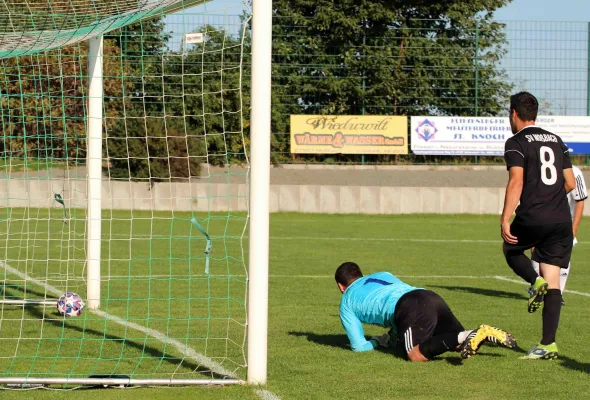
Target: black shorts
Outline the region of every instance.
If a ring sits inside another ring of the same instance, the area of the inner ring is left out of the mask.
[[[534,247],[535,250],[532,256],[532,260],[542,263],[558,266],[561,268],[568,268],[572,252],[574,239],[572,225],[572,221],[561,223],[555,223],[540,225],[525,224],[517,216],[511,225],[511,234],[517,238],[518,243],[514,245],[503,242],[504,254],[508,256],[512,252],[518,254]]]
[[[445,333],[461,332],[465,330],[462,325],[453,314],[446,302],[437,294],[429,290],[415,290],[402,296],[396,306],[394,317],[394,321],[399,337],[399,346],[407,353],[414,347],[424,342],[433,336]]]

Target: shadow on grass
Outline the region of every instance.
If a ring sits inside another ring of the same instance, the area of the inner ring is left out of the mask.
[[[344,334],[317,334],[310,332],[289,331],[289,335],[293,336],[306,338],[308,341],[322,345],[336,348],[350,350],[349,342],[347,336]],[[390,354],[397,358],[406,360],[406,355],[402,348],[398,346],[391,348],[384,348],[380,347],[375,350]],[[443,361],[456,366],[462,365],[464,361],[459,355],[455,357],[446,357],[442,358],[438,357],[429,362],[438,362]],[[475,356],[477,357],[504,357],[504,355],[483,352]]]
[[[429,288],[438,288],[458,292],[465,292],[478,295],[482,295],[497,298],[506,298],[522,300],[526,300],[529,298],[522,294],[516,293],[503,291],[499,290],[479,288],[475,287],[461,286],[432,285],[430,284]]]
[[[306,332],[290,331],[288,334],[291,336],[301,337],[305,337],[308,341],[316,343],[322,345],[336,348],[345,349],[350,349],[348,337],[344,334],[326,334],[326,335],[311,333],[313,332]]]
[[[590,363],[586,362],[581,362],[566,356],[559,355],[558,361],[562,367],[569,369],[574,371],[583,372],[590,374]]]
[[[25,306],[26,311],[31,317],[39,320],[43,320],[45,324],[49,324],[59,328],[80,332],[86,337],[93,336],[104,341],[109,341],[119,343],[122,348],[133,348],[141,352],[142,356],[147,355],[159,364],[163,362],[169,363],[177,368],[181,368],[202,374],[209,379],[226,379],[227,376],[216,373],[207,368],[195,363],[167,354],[156,348],[149,346],[144,343],[134,341],[129,339],[86,327],[82,327],[67,322],[67,319],[60,320],[56,313],[56,319],[44,319],[47,315],[39,308],[44,306],[30,305]],[[34,295],[38,298],[44,298],[47,294],[27,288],[25,292],[29,295]],[[5,289],[13,289],[10,291],[20,291],[24,292],[24,288],[13,286]],[[121,372],[110,371],[105,375],[116,374],[121,374]],[[101,371],[94,371],[93,374],[101,374]],[[19,298],[18,296],[8,296],[6,297]],[[5,295],[9,294],[5,291]]]
[[[484,344],[482,348],[477,352],[479,353],[469,358],[500,358],[510,356],[510,354],[502,354],[490,353],[486,352],[486,347],[493,348],[502,348],[502,346],[490,344]],[[463,359],[458,355],[454,357],[447,357],[443,359],[450,364],[455,366],[459,366],[466,362],[470,362],[469,359]],[[512,349],[504,349],[508,352],[515,351],[519,353],[527,353],[524,350],[517,347],[518,348]]]
[[[351,351],[348,338],[345,334],[317,334],[310,332],[289,331],[289,335],[299,337],[305,337],[308,341],[322,345]],[[388,348],[378,347],[377,351],[389,354],[401,359],[406,359],[404,351],[398,347],[392,347]]]

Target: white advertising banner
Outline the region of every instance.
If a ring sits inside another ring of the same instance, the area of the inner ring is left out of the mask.
[[[505,142],[512,134],[507,117],[419,117],[411,117],[411,148],[413,153],[421,155],[464,155],[503,156]],[[560,136],[570,149],[572,154],[590,154],[590,117],[582,116],[539,116],[537,120],[538,126]]]

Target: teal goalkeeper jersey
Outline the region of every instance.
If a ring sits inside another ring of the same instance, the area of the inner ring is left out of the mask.
[[[357,279],[343,293],[340,305],[340,318],[351,344],[352,351],[367,351],[375,349],[373,343],[365,339],[362,323],[373,324],[389,328],[395,328],[393,321],[397,303],[404,294],[419,289],[403,282],[390,273],[386,272],[379,272]]]

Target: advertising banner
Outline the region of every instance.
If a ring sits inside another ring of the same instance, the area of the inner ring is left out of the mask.
[[[407,116],[359,116],[345,115],[341,116],[323,115],[291,115],[290,123],[291,129],[291,153],[306,154],[408,154],[407,129]]]
[[[411,146],[413,153],[421,155],[457,155],[502,156],[504,152],[504,144],[507,139],[512,136],[508,117],[424,117],[411,117]],[[590,117],[579,116],[539,116],[536,125],[560,136],[570,149],[571,154],[590,154]]]

